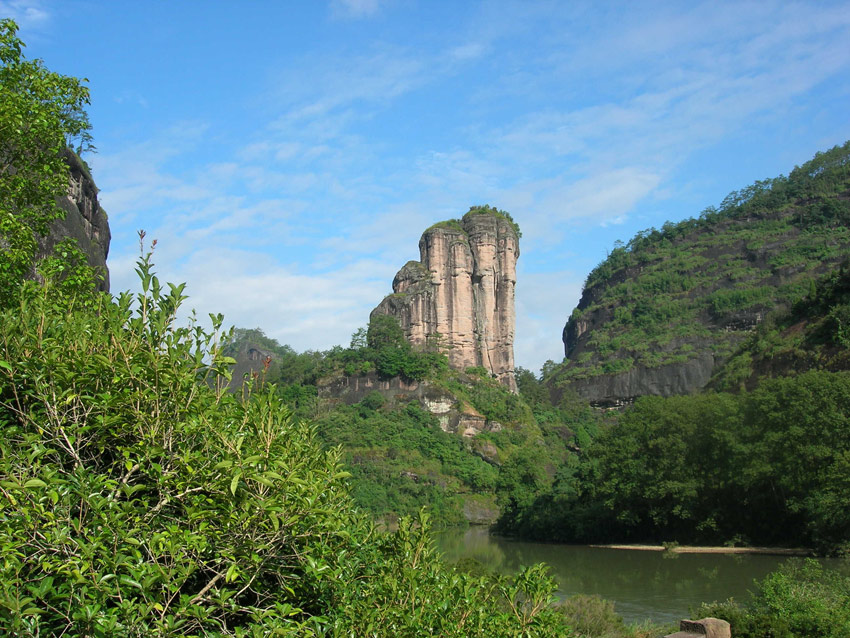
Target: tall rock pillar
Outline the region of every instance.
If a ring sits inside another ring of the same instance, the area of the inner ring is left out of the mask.
[[[515,327],[515,305],[516,263],[519,254],[518,235],[515,224],[505,213],[489,207],[472,208],[462,219],[438,223],[424,232],[419,242],[420,260],[408,262],[393,279],[393,292],[372,312],[396,316],[411,344],[422,347],[437,342],[446,349],[450,365],[457,369],[480,366],[515,392],[513,343]]]

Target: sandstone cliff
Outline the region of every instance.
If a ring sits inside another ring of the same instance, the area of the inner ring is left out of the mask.
[[[415,346],[445,348],[451,367],[461,370],[479,365],[515,392],[513,344],[515,327],[514,301],[516,278],[516,261],[519,255],[518,232],[510,217],[494,208],[472,208],[462,219],[439,223],[426,230],[419,242],[420,260],[408,262],[393,279],[393,294],[387,296],[373,312],[391,315],[398,319],[408,340]]]
[[[58,203],[65,213],[64,218],[58,219],[51,224],[47,235],[39,240],[39,248],[35,259],[36,263],[40,261],[51,254],[55,245],[67,237],[76,240],[80,249],[87,255],[89,265],[103,276],[98,289],[105,291],[109,291],[109,275],[106,263],[111,235],[105,211],[100,206],[97,196],[98,190],[87,168],[80,158],[70,150],[66,150],[63,156],[69,167],[69,187],[67,195],[59,199]]]

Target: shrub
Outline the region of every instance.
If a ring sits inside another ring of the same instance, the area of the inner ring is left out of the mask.
[[[713,616],[727,620],[732,627],[733,635],[742,638],[843,638],[850,635],[850,578],[833,571],[825,571],[817,561],[809,559],[804,562],[792,560],[757,584],[753,601],[744,607],[730,600],[724,603],[703,604],[696,612],[697,617]]]

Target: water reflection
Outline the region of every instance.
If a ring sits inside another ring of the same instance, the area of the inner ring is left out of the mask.
[[[547,562],[559,583],[559,595],[568,596],[576,593],[597,594],[615,602],[617,612],[628,621],[642,621],[648,618],[658,622],[675,622],[689,615],[690,608],[704,602],[734,598],[740,601],[748,600],[755,579],[761,579],[785,561],[785,557],[760,555],[690,554],[593,548],[582,546],[521,542],[490,536],[486,528],[474,527],[467,530],[448,530],[438,535],[438,544],[447,561],[454,562],[464,558],[471,558],[494,570],[508,572],[539,562]],[[824,561],[837,568],[840,561]]]

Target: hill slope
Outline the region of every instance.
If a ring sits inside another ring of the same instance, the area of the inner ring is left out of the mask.
[[[566,359],[546,380],[556,400],[568,389],[602,407],[630,403],[636,396],[686,394],[705,386],[717,370],[770,314],[777,309],[787,309],[810,292],[814,281],[836,268],[850,250],[850,142],[815,157],[786,176],[759,182],[729,195],[718,208],[708,208],[698,217],[639,233],[626,244],[618,244],[607,258],[588,275],[580,303],[567,322],[563,334]]]

